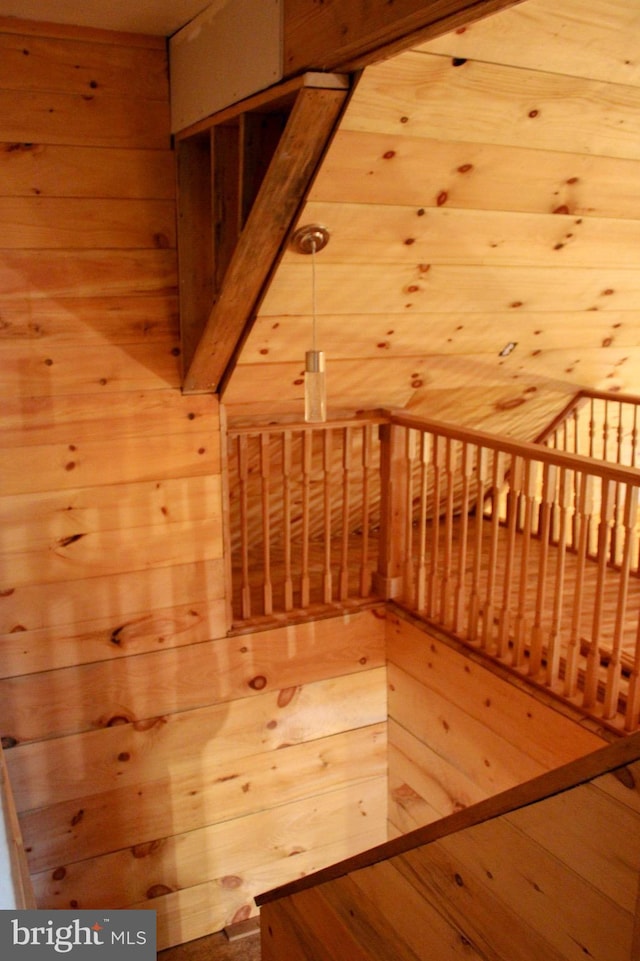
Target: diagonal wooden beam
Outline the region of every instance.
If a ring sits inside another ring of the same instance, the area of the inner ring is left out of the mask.
[[[349,78],[331,75],[325,78],[325,86],[303,86],[299,91],[279,142],[237,243],[222,285],[184,379],[183,389],[185,393],[217,391],[240,343],[247,334],[268,280],[279,258],[282,248],[340,115],[348,94]]]

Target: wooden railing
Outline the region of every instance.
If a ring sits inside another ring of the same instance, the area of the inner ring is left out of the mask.
[[[377,568],[380,486],[380,449],[377,427],[382,418],[375,417],[317,425],[281,425],[262,428],[237,428],[228,432],[228,454],[231,558],[234,572],[234,622],[246,624],[255,619],[312,612],[364,601],[371,595],[372,578]]]
[[[394,465],[394,485],[381,517],[381,541],[386,545],[385,570],[389,585],[405,606],[590,714],[629,731],[637,729],[640,717],[640,585],[633,573],[637,568],[639,471],[567,453],[405,415],[394,415],[388,428],[381,460]],[[613,492],[623,506],[619,512],[613,512]],[[616,539],[616,564],[612,563],[611,542]]]
[[[608,463],[636,468],[640,468],[640,398],[624,394],[615,394],[585,390],[577,394],[567,406],[537,440],[552,449],[574,453]],[[611,536],[609,542],[609,560],[613,565],[623,564],[623,541],[618,535],[619,529],[625,525],[624,513],[626,508],[623,491],[613,481],[608,491],[608,501],[606,507],[611,516]],[[596,558],[599,547],[596,527],[592,524],[587,535],[589,557]],[[631,570],[638,575],[640,567],[640,558],[637,554],[632,560]]]
[[[575,453],[599,460],[624,466],[640,467],[640,396],[584,390],[578,393],[536,440],[554,449]]]
[[[627,466],[603,462],[545,445],[525,443],[400,414],[337,423],[241,428],[229,432],[230,549],[234,589],[234,627],[251,628],[261,621],[314,616],[379,599],[395,599],[416,614],[615,729],[636,730],[640,723],[640,579],[638,575],[638,513],[640,470]]]

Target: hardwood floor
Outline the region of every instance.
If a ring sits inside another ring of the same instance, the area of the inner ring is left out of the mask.
[[[236,940],[229,940],[226,934],[221,931],[209,936],[202,938],[162,951],[158,953],[158,961],[261,961],[260,933]]]

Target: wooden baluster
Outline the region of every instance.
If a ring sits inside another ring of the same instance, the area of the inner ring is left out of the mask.
[[[625,625],[628,616],[627,605],[632,558],[634,551],[634,542],[638,505],[638,488],[627,484],[622,521],[622,528],[624,532],[624,538],[612,649],[607,670],[607,678],[604,705],[604,717],[608,719],[615,717],[618,712],[618,701],[620,686]]]
[[[576,470],[572,475],[573,488],[571,497],[573,502],[576,507],[573,512],[571,518],[570,536],[568,546],[572,549],[577,551],[581,528],[577,508],[579,493],[579,487],[580,477]],[[577,407],[574,412],[575,418],[575,434],[576,440],[574,453],[582,454],[581,430],[579,421],[581,411]],[[584,418],[580,418],[582,422]]]
[[[248,436],[243,434],[238,436],[237,443],[238,476],[239,496],[240,526],[241,576],[241,618],[246,619],[251,618],[251,594],[249,576],[249,543],[248,520],[248,490],[249,476],[248,453]]]
[[[414,475],[418,437],[418,431],[408,428],[406,432],[405,443],[406,471],[406,484],[404,509],[403,513],[405,530],[404,534],[405,552],[403,576],[403,598],[409,604],[414,604],[414,592],[415,588],[414,581],[413,550],[413,501]]]
[[[350,529],[350,483],[351,461],[351,428],[347,427],[343,429],[342,487],[342,531],[341,562],[339,582],[339,596],[341,601],[347,600],[349,591],[348,585],[349,581],[349,551]]]
[[[589,533],[594,507],[593,487],[594,477],[582,472],[579,476],[579,492],[576,511],[578,528],[578,534],[576,564],[576,574],[571,627],[567,655],[565,673],[564,696],[571,698],[576,696],[580,650],[580,639],[582,620],[582,609],[585,569],[588,553]]]
[[[488,471],[488,449],[477,446],[475,467],[476,477],[476,487],[474,508],[475,516],[474,528],[475,536],[473,547],[472,571],[467,624],[467,636],[470,642],[477,641],[480,616],[480,586],[482,565],[485,500]],[[486,608],[483,614],[483,632],[486,633]]]
[[[332,466],[333,431],[329,428],[324,431],[322,439],[323,443],[323,493],[324,515],[324,531],[323,535],[324,545],[323,588],[323,601],[326,605],[332,601],[332,569],[331,564],[332,530],[331,478]]]
[[[603,409],[604,413],[603,417],[602,434],[602,455],[600,459],[606,462],[610,461],[609,446],[610,426],[609,415],[609,402],[605,399]]]
[[[562,619],[569,520],[569,512],[573,499],[573,479],[565,468],[560,468],[558,491],[556,502],[558,519],[557,550],[555,551],[556,565],[552,611],[552,620],[547,652],[546,669],[546,685],[555,691],[559,679],[561,644]]]
[[[271,435],[263,432],[260,436],[261,501],[262,536],[263,544],[263,612],[266,616],[273,614],[273,593],[271,575],[271,541],[270,518],[270,441]]]
[[[420,439],[419,510],[418,554],[417,575],[416,605],[418,611],[424,611],[426,604],[427,575],[426,570],[426,543],[428,519],[428,465],[431,448],[431,435],[422,431]]]
[[[380,447],[380,473],[381,483],[380,506],[380,534],[378,548],[378,567],[374,577],[375,590],[380,597],[388,599],[400,596],[402,592],[402,573],[404,565],[404,526],[402,519],[404,500],[406,459],[404,455],[404,428],[394,424],[384,424],[379,427]]]
[[[602,477],[600,504],[600,519],[598,527],[597,574],[591,635],[588,645],[583,703],[584,707],[591,708],[595,705],[597,698],[598,678],[601,662],[600,643],[604,610],[604,589],[607,570],[608,542],[613,505],[610,480]]]
[[[455,573],[455,595],[452,622],[452,630],[457,634],[461,634],[466,600],[465,594],[467,552],[468,546],[470,486],[473,469],[473,454],[471,445],[462,442],[461,449],[460,469],[462,480],[462,485],[460,501],[460,517],[458,555],[457,569]]]
[[[539,554],[534,621],[531,632],[531,643],[529,673],[533,676],[537,676],[541,669],[544,650],[544,633],[542,623],[543,616],[546,612],[547,571],[551,537],[551,521],[555,498],[557,471],[554,465],[544,464],[543,471],[541,508],[538,533],[539,541]]]
[[[433,497],[433,514],[429,581],[428,602],[427,612],[429,616],[435,619],[437,615],[437,600],[439,593],[440,577],[439,573],[440,533],[440,499],[443,450],[443,438],[438,435],[433,435],[432,455]]]
[[[511,463],[511,469],[508,479],[507,508],[507,538],[506,543],[504,576],[501,611],[499,615],[498,632],[498,657],[506,658],[509,647],[511,623],[511,597],[513,582],[515,575],[515,547],[519,510],[519,504],[522,481],[522,461],[519,456],[513,455]]]
[[[573,444],[570,450],[574,453],[580,453],[580,449],[581,445],[580,440],[580,409],[575,406],[572,412]]]
[[[522,517],[520,542],[521,546],[520,567],[517,608],[514,626],[514,655],[513,664],[517,667],[524,667],[529,638],[528,633],[528,622],[527,587],[529,578],[532,572],[529,563],[534,526],[534,511],[539,463],[527,459],[524,463],[524,480],[522,494],[520,501]]]
[[[630,733],[635,732],[640,725],[640,615],[639,613],[636,635],[633,666],[630,673],[626,708],[625,715],[625,732]]]
[[[631,437],[630,441],[631,447],[631,451],[630,466],[637,467],[638,465],[638,453],[639,455],[638,446],[639,437],[638,430],[638,410],[640,405],[634,405],[633,410],[633,421],[631,431]]]
[[[596,420],[595,417],[595,398],[590,398],[589,406],[590,408],[589,433],[588,435],[589,439],[588,456],[592,458],[596,458],[595,447]]]
[[[505,455],[499,451],[494,451],[492,471],[491,510],[491,528],[487,572],[486,595],[483,616],[483,626],[482,645],[483,649],[488,651],[493,648],[493,636],[496,617],[495,606],[495,591],[499,550],[500,526],[500,492],[504,482],[505,470]]]
[[[621,499],[621,490],[619,482],[615,482],[613,496],[613,523],[609,551],[609,561],[612,566],[616,566],[621,562],[624,545],[624,536],[623,529],[625,525],[623,515],[624,506]],[[618,421],[615,430],[616,438],[616,464],[622,464],[623,458],[623,434],[622,405],[618,401],[616,405]]]
[[[638,459],[640,451],[638,449],[639,440],[638,425],[638,412],[640,405],[636,404],[633,408],[633,413],[630,443],[631,447],[630,466],[638,468]],[[632,568],[634,574],[638,575],[640,572],[640,554],[636,551]],[[639,543],[639,551],[640,549],[640,541]]]
[[[444,438],[445,448],[444,475],[446,496],[445,504],[443,575],[441,586],[440,599],[440,611],[439,620],[441,624],[445,625],[449,623],[448,618],[453,590],[453,531],[454,509],[454,462],[455,454],[451,437]]]
[[[285,430],[282,435],[282,467],[283,489],[283,532],[284,564],[284,611],[290,611],[293,607],[292,553],[292,530],[291,491],[292,445],[292,436],[291,431]]]
[[[361,453],[362,475],[362,505],[361,520],[362,542],[359,585],[360,583],[360,594],[362,598],[369,596],[371,589],[371,571],[369,563],[369,534],[371,499],[372,447],[372,425],[364,424],[362,430],[362,449]]]
[[[308,608],[310,601],[310,568],[309,564],[310,514],[310,489],[312,457],[313,434],[311,429],[305,429],[302,433],[302,538],[301,591],[301,608]]]

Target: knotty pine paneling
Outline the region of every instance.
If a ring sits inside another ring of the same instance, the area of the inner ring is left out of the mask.
[[[3,141],[23,143],[29,141],[36,123],[38,128],[38,141],[49,144],[75,144],[79,142],[91,146],[120,148],[134,145],[139,148],[156,149],[169,149],[168,122],[169,116],[168,106],[160,101],[137,101],[133,98],[103,96],[99,91],[95,94],[68,94],[44,91],[0,90],[0,114],[3,118]]]
[[[288,688],[322,677],[340,677],[358,672],[368,673],[384,663],[384,621],[370,610],[349,620],[348,616],[304,625],[235,638],[230,642],[222,638],[199,644],[125,658],[111,658],[59,671],[8,678],[3,681],[3,703],[0,709],[0,729],[19,743],[91,731],[128,722],[141,725],[163,723],[166,715],[215,703],[225,703],[250,696],[257,691]]]
[[[511,311],[517,324],[517,311],[557,312],[560,296],[571,289],[571,311],[610,310],[636,311],[640,306],[640,275],[635,270],[613,267],[596,270],[568,267],[556,272],[541,266],[496,266],[416,263],[400,265],[392,271],[382,271],[368,263],[358,268],[360,285],[351,291],[350,308],[354,313],[413,314],[456,312],[472,314],[493,311]],[[303,316],[308,303],[309,291],[305,283],[308,273],[307,264],[286,264],[281,265],[278,284],[267,293],[263,305],[264,316],[294,313]],[[353,268],[345,264],[322,264],[317,267],[317,297],[329,314],[339,315],[343,308],[343,292],[353,276]]]
[[[208,604],[216,605],[225,595],[226,587],[222,557],[211,561],[193,560],[186,564],[122,572],[112,575],[71,580],[62,585],[33,583],[4,589],[2,595],[2,634],[7,645],[7,675],[13,676],[77,662],[84,663],[102,658],[88,655],[96,643],[110,653],[106,656],[121,656],[122,650],[129,654],[129,644],[137,634],[136,624],[148,625],[152,637],[155,630],[156,617],[170,624],[175,616],[180,622],[183,615],[171,613],[173,604],[180,607],[187,598],[190,611],[196,612],[187,620],[208,621]],[[46,644],[35,655],[33,648],[41,636]],[[222,632],[228,623],[228,616],[217,624]],[[219,631],[197,638],[203,640],[219,636]],[[149,598],[157,598],[160,606],[149,606]],[[158,629],[159,638],[165,635]],[[134,642],[131,653],[136,653]]]
[[[228,620],[222,560],[201,563],[199,579],[189,564],[156,570],[151,577],[145,571],[75,582],[64,591],[67,604],[76,596],[92,599],[84,613],[93,617],[83,617],[81,610],[77,621],[70,627],[64,610],[60,613],[55,602],[60,592],[57,585],[38,585],[32,590],[15,592],[28,610],[16,611],[11,630],[0,635],[0,643],[3,653],[3,674],[4,678],[38,673],[113,658],[120,658],[199,643],[225,632]],[[152,594],[167,588],[166,604],[171,605],[172,596],[177,595],[176,604],[147,611],[138,589],[142,585]],[[28,614],[35,604],[44,614],[48,626],[27,629]],[[124,599],[117,586],[126,581],[128,590]],[[114,629],[114,615],[121,618],[121,624]],[[96,610],[109,612],[95,617]]]
[[[74,144],[62,146],[57,144],[4,142],[0,146],[0,196],[14,198],[25,197],[82,198],[91,200],[109,198],[120,200],[124,198],[138,199],[143,198],[173,200],[175,195],[175,175],[172,153],[163,150],[128,148],[110,148],[106,164],[103,149]]]
[[[158,37],[151,43],[137,46],[131,36],[126,44],[116,38],[104,33],[102,41],[86,32],[78,34],[77,38],[39,35],[35,33],[5,32],[6,22],[0,22],[0,88],[6,90],[75,94],[84,95],[88,98],[99,94],[128,99],[134,89],[136,102],[153,101],[166,105],[168,97],[168,72],[164,41]]]
[[[637,188],[639,75],[633,40],[638,13],[621,0],[554,5],[547,0],[528,0],[363,69],[298,222],[325,224],[332,238],[317,258],[317,342],[326,353],[329,413],[396,406],[427,410],[439,407],[438,391],[497,391],[519,382],[553,397],[582,387],[635,391],[640,380],[640,345],[637,322],[638,269],[634,257],[640,206]],[[260,416],[250,394],[250,383],[256,383],[269,417],[302,415],[302,390],[294,391],[311,333],[310,264],[288,249],[265,296],[223,398],[232,416]],[[537,427],[523,404],[517,412],[517,434],[532,437]],[[505,430],[513,431],[514,409],[502,410]],[[497,356],[506,342],[518,345],[507,360]],[[397,362],[400,350],[414,369]],[[500,429],[500,411],[491,421]],[[625,344],[615,338],[624,328]]]
[[[300,877],[345,858],[345,841],[341,839],[336,842],[318,845],[309,850],[297,851],[285,860],[272,860],[263,865],[244,871],[241,876],[231,875],[163,895],[163,909],[157,920],[158,940],[159,944],[174,944],[200,937],[203,930],[222,928],[228,924],[245,920],[256,913],[253,899],[257,893],[269,890],[280,883],[280,878],[285,874],[292,878]],[[370,825],[370,817],[362,817],[353,824],[358,833],[350,838],[349,849],[365,850],[379,843],[379,835]],[[158,910],[158,899],[150,899],[137,904],[136,908]]]
[[[518,145],[508,146],[492,143],[489,127],[484,142],[480,143],[412,136],[407,130],[384,133],[339,128],[309,196],[309,202],[415,205],[416,209],[447,206],[452,208],[552,214],[557,211],[578,216],[588,215],[636,220],[640,214],[640,200],[634,186],[637,170],[637,161],[590,154],[545,150],[543,164],[539,153]]]
[[[391,3],[374,5],[360,1],[338,4],[337,1],[310,5],[304,0],[286,0],[283,28],[283,53],[285,74],[298,73],[305,69],[331,69],[344,64],[368,62],[375,50],[376,56],[389,55],[389,48],[395,46],[402,47],[403,39],[415,33],[433,35],[442,30],[442,22],[448,24],[450,29],[469,20],[468,4],[457,0],[442,0],[434,10],[426,9],[419,0],[401,0]],[[514,0],[481,0],[472,7],[476,18],[507,5]]]
[[[100,486],[105,480],[105,460],[109,459],[111,465],[110,476],[112,483],[125,484],[143,481],[161,481],[172,477],[205,474],[219,470],[220,456],[215,432],[203,430],[200,424],[200,432],[192,436],[178,434],[150,437],[143,431],[143,442],[134,436],[112,445],[107,441],[96,440],[77,443],[37,444],[32,447],[24,446],[15,450],[8,460],[8,469],[0,484],[0,495],[26,493],[38,493],[44,490],[74,490],[80,487]]]
[[[72,257],[68,251],[46,249],[42,250],[4,250],[0,272],[0,299],[24,299],[25,289],[30,292],[30,302],[42,300],[41,306],[46,309],[48,298],[55,300],[68,297],[116,296],[121,295],[142,295],[148,293],[174,293],[176,284],[176,268],[175,251],[166,249],[126,251],[100,250],[74,250]]]
[[[230,620],[222,531],[222,472],[218,399],[208,396],[183,397],[180,393],[174,167],[170,144],[164,43],[113,34],[32,25],[23,32],[0,21],[0,360],[3,391],[0,406],[0,569],[0,724],[40,904],[150,906],[158,911],[159,947],[204,935],[254,911],[252,894],[382,840],[386,834],[386,696],[384,678],[384,620],[371,612],[240,638],[227,638]]]
[[[491,129],[491,142],[504,145],[640,160],[638,116],[640,92],[637,86],[609,83],[603,95],[600,83],[578,77],[474,60],[465,60],[409,50],[397,58],[378,65],[364,73],[357,90],[357,108],[346,112],[342,129],[370,131],[466,142],[486,142],[487,128]]]
[[[532,694],[500,678],[479,663],[472,662],[442,642],[401,617],[388,616],[389,751],[389,812],[392,832],[403,833],[459,810],[595,750],[604,743],[601,737],[536,699]]]
[[[313,728],[313,739],[289,743],[275,754],[270,744],[265,744],[261,753],[240,757],[218,757],[210,750],[204,764],[184,763],[171,766],[163,776],[147,782],[114,787],[99,794],[80,796],[50,806],[44,815],[36,811],[23,813],[22,826],[32,871],[40,873],[76,859],[79,852],[86,858],[108,853],[116,840],[121,847],[152,843],[157,839],[201,828],[203,811],[214,812],[220,823],[338,788],[345,782],[383,777],[386,772],[386,721],[347,731],[322,734],[328,724]],[[104,830],[109,811],[118,812],[117,829],[111,832]],[[330,706],[341,706],[327,684],[318,682],[318,693],[328,692]],[[344,719],[344,712],[339,710],[332,726],[337,729]],[[170,809],[165,802],[168,792],[175,800]],[[250,710],[246,715],[247,725],[253,716]],[[357,766],[353,764],[354,755],[360,758]]]
[[[626,0],[590,0],[586,4],[581,0],[563,0],[560,17],[556,16],[558,7],[554,0],[538,0],[534,3],[517,4],[497,17],[488,17],[469,25],[465,29],[428,42],[420,47],[423,51],[525,67],[532,69],[640,87],[640,63],[628,58],[628,41],[638,28],[639,18],[637,7]],[[523,46],[520,42],[523,30],[537,35],[541,41],[534,46]],[[588,46],[589,56],[584,55]]]
[[[376,818],[380,809],[384,807],[385,780],[381,777],[287,804],[281,804],[258,813],[215,824],[164,840],[143,849],[118,851],[106,856],[64,866],[64,878],[60,868],[32,877],[38,903],[49,909],[67,907],[71,901],[86,902],[90,890],[92,907],[123,907],[150,898],[160,889],[165,893],[195,886],[208,880],[242,876],[244,871],[262,867],[275,860],[290,860],[289,877],[296,877],[295,854],[308,847],[309,839],[322,836],[325,843],[337,843],[345,839],[345,850],[349,849],[349,839],[355,822],[357,832],[364,818]]]
[[[0,414],[3,426],[0,441],[1,448],[13,448],[21,446],[63,444],[71,432],[77,442],[91,442],[99,432],[101,423],[106,419],[109,424],[109,437],[116,441],[127,441],[141,444],[155,436],[185,435],[193,440],[195,434],[204,434],[205,426],[213,444],[212,451],[218,451],[217,400],[208,395],[192,396],[187,405],[176,390],[160,390],[148,391],[136,390],[136,405],[130,404],[130,394],[122,392],[106,393],[100,391],[100,403],[96,404],[95,395],[88,391],[85,395],[37,396],[23,396],[0,399]],[[124,326],[128,326],[126,306],[122,313]],[[110,319],[110,324],[115,324],[116,309]],[[161,339],[159,330],[151,340]],[[150,305],[156,303],[155,298],[150,298]]]
[[[82,198],[20,198],[0,198],[0,220],[7,249],[60,248],[69,250],[87,248],[116,249],[175,248],[175,204],[170,200],[90,200]]]
[[[480,264],[490,266],[542,266],[554,269],[560,262],[563,267],[628,267],[636,265],[633,253],[640,243],[640,223],[636,220],[619,220],[615,218],[586,218],[565,213],[550,217],[545,213],[521,213],[516,218],[512,212],[467,210],[447,206],[423,208],[412,205],[308,203],[307,214],[312,222],[332,224],[331,243],[323,253],[322,264],[341,263],[355,267],[372,262],[397,266],[419,262],[434,264]],[[287,253],[284,261],[296,262],[295,254]],[[478,243],[470,244],[469,237],[479,237]]]

